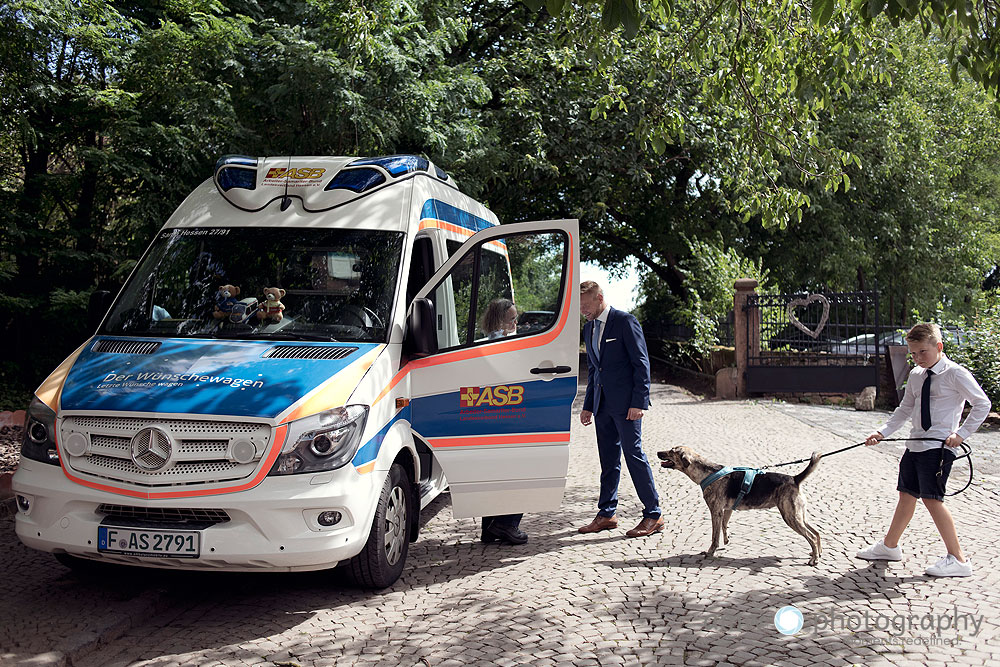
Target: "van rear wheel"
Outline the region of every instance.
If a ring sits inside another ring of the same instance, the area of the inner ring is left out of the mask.
[[[363,550],[348,563],[347,573],[355,583],[366,588],[385,588],[392,585],[400,576],[405,565],[410,539],[409,523],[413,512],[413,496],[409,474],[401,465],[393,463],[382,490],[369,536]]]

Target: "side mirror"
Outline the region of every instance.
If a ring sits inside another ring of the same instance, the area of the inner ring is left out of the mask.
[[[417,356],[426,356],[436,353],[438,349],[435,319],[435,308],[433,302],[425,297],[413,301],[407,317],[406,334],[404,341],[404,349],[407,353]]]
[[[91,295],[89,301],[87,319],[88,330],[92,332],[96,330],[107,313],[112,303],[112,296],[110,292],[106,290],[96,290]]]

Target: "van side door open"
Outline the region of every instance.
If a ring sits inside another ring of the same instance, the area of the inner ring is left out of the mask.
[[[435,313],[424,326],[435,326],[439,350],[427,356],[409,360],[412,431],[428,443],[448,478],[455,518],[524,512],[552,511],[559,508],[566,482],[572,403],[577,392],[579,360],[579,239],[576,219],[499,225],[476,233],[458,248],[413,298],[431,300]],[[515,323],[515,315],[526,319],[522,326]]]

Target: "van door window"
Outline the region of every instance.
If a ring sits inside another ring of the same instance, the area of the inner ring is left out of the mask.
[[[567,255],[567,238],[561,231],[530,234],[521,234],[488,241],[471,248],[434,291],[439,321],[448,322],[447,331],[438,330],[440,350],[487,343],[502,338],[540,333],[553,326],[564,295],[562,287]]]

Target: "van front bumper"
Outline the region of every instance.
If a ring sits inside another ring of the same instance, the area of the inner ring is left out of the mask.
[[[165,500],[144,500],[93,489],[71,482],[59,467],[23,459],[13,478],[13,491],[19,498],[15,532],[24,544],[37,550],[114,563],[176,569],[235,571],[277,570],[282,571],[329,569],[359,553],[367,540],[384,473],[359,474],[353,466],[323,473],[268,477],[254,488],[240,492]],[[98,525],[134,526],[117,518],[117,511],[144,517],[139,529],[192,530],[182,524],[157,523],[156,515],[175,514],[179,510],[198,516],[206,514],[228,516],[228,520],[199,529],[200,555],[196,558],[120,555],[98,551]],[[342,518],[332,526],[321,526],[317,518],[323,512],[339,512]],[[116,506],[111,515],[97,511],[102,506]],[[25,510],[22,499],[29,501]]]

